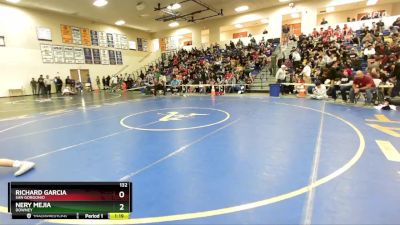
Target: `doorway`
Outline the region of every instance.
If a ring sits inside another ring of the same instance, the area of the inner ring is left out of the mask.
[[[301,35],[301,24],[302,18],[301,13],[297,12],[289,14],[286,15],[283,15],[282,20],[282,37],[283,43],[288,44],[286,43],[290,40],[288,39],[294,35],[298,37]],[[283,32],[285,27],[288,32],[287,33]]]
[[[70,75],[71,79],[76,80],[74,81],[78,81],[82,83],[82,82],[86,82],[89,75],[89,70],[87,69],[79,69],[81,70],[75,69],[71,69],[70,71]]]

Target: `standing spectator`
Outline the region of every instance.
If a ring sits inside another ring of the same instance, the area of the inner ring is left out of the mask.
[[[63,83],[59,76],[57,76],[54,81],[56,88],[56,93],[62,93],[62,87]]]
[[[288,68],[284,65],[281,65],[281,66],[278,70],[276,74],[276,82],[278,83],[282,83],[286,82],[286,68]]]
[[[69,76],[67,76],[65,80],[65,83],[66,87],[71,87],[71,80]]]
[[[328,20],[327,22],[324,17],[321,22],[321,26],[322,25],[328,24]]]
[[[88,74],[87,79],[87,83],[90,89],[90,91],[93,91],[92,86],[91,77],[90,79],[90,74]]]
[[[32,93],[33,95],[37,95],[37,83],[33,77],[30,83],[32,89]]]
[[[111,78],[109,74],[106,78],[106,87],[105,85],[106,89],[109,89],[110,85],[110,82]]]
[[[304,68],[303,69],[301,73],[301,76],[302,74],[305,81],[305,83],[311,83],[311,63],[312,65],[311,61],[308,61]]]
[[[96,78],[96,83],[99,90],[101,89],[100,84],[100,79],[98,75]]]
[[[287,45],[288,43],[289,35],[290,31],[290,27],[287,25],[289,24],[285,24],[282,29],[283,39],[282,43],[283,45]]]
[[[106,89],[106,79],[104,75],[102,78],[103,91],[104,90]]]
[[[49,79],[49,75],[46,75],[46,78],[44,80],[45,87],[45,91],[47,95],[51,96],[51,82],[52,82],[50,78]]]
[[[295,48],[292,53],[292,57],[294,70],[295,70],[300,67],[301,63],[301,56],[297,49]]]
[[[45,85],[43,75],[40,75],[39,79],[38,77],[38,88],[39,86],[38,94],[44,95],[46,91],[45,89]]]

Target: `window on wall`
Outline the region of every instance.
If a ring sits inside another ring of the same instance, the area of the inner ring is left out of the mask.
[[[244,38],[248,36],[248,32],[240,32],[238,33],[233,33],[233,39],[242,38]]]

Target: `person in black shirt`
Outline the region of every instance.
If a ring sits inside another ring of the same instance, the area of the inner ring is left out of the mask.
[[[38,85],[39,89],[38,94],[40,94],[44,95],[45,93],[45,85],[43,75],[40,75],[39,79],[38,77]]]
[[[37,95],[37,83],[33,77],[31,81],[32,82],[30,82],[32,90],[32,94],[35,95]]]
[[[106,89],[106,79],[104,75],[102,78],[103,91],[104,90]]]
[[[391,81],[392,79],[395,83],[395,85],[393,89],[392,90],[391,97],[394,97],[399,95],[400,89],[400,62],[397,62],[395,65],[395,67],[393,73],[391,75]]]
[[[327,22],[324,17],[321,22],[321,26],[322,25],[328,24],[328,20]]]

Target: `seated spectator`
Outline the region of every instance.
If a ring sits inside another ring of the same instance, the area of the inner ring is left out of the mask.
[[[359,93],[365,92],[367,98],[365,103],[370,104],[372,100],[373,94],[374,93],[372,93],[375,88],[375,84],[371,76],[366,75],[361,71],[357,71],[355,76],[354,79],[352,88],[351,88],[349,96],[350,96],[350,103],[354,103],[356,95],[361,94]]]
[[[172,95],[173,94],[181,92],[182,89],[180,85],[180,81],[176,79],[176,76],[173,76],[173,79],[170,83]]]
[[[310,99],[322,100],[327,98],[327,91],[325,85],[322,85],[320,81],[318,80],[317,80],[313,89],[312,93],[313,93],[310,97],[312,98]]]
[[[369,58],[374,56],[376,53],[375,49],[373,48],[372,44],[369,44],[367,48],[365,49],[363,53],[364,53],[365,58]]]

